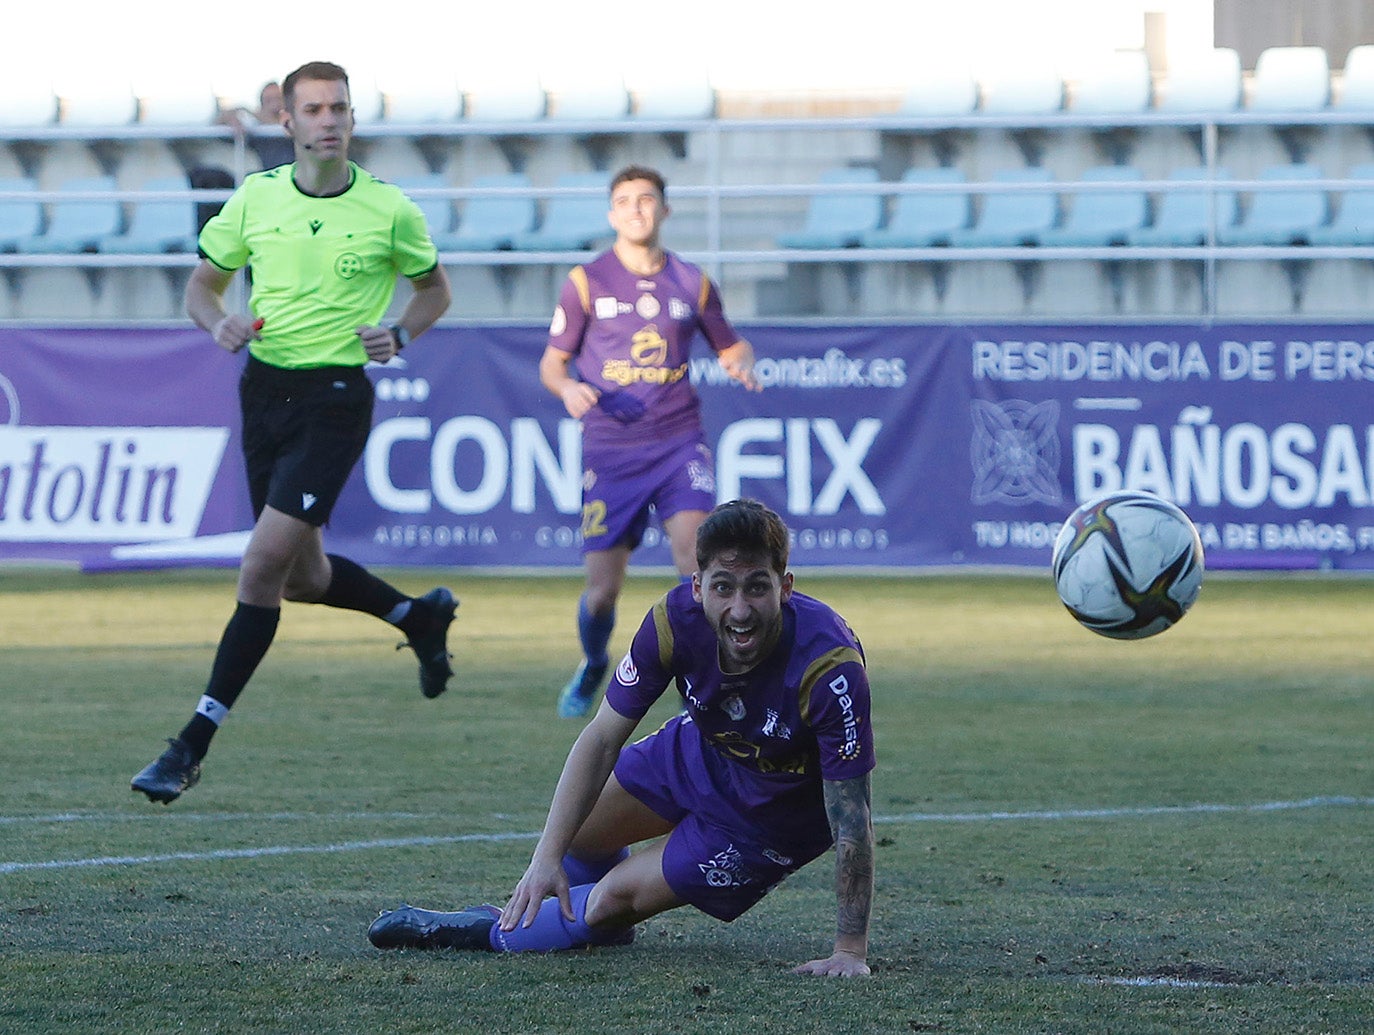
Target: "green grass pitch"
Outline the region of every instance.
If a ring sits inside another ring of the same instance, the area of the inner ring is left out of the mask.
[[[874,781],[878,874],[868,980],[841,982],[790,976],[790,966],[828,952],[834,921],[831,856],[818,860],[731,926],[683,909],[644,923],[634,946],[539,957],[375,952],[364,937],[375,912],[404,900],[436,908],[502,900],[522,871],[564,756],[581,723],[556,720],[553,698],[576,661],[572,614],[581,581],[574,577],[506,578],[404,570],[385,573],[410,593],[444,581],[460,595],[454,689],[426,702],[394,632],[365,616],[287,604],[277,642],[216,741],[200,784],[168,808],[132,795],[127,781],[184,722],[197,699],[234,594],[229,571],[108,575],[0,570],[0,1032],[778,1032],[1361,1032],[1374,1014],[1374,647],[1374,579],[1210,577],[1194,610],[1176,629],[1143,643],[1108,642],[1075,626],[1045,578],[966,576],[865,578],[798,571],[798,587],[834,604],[860,633],[870,659],[879,765]],[[637,575],[628,585],[612,650],[619,653],[666,577]]]

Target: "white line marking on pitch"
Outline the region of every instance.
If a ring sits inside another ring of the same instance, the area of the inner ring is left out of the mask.
[[[93,822],[164,822],[175,820],[194,822],[285,821],[396,820],[430,820],[454,817],[443,817],[432,814],[408,812],[352,812],[330,813],[291,812],[269,813],[212,813],[204,814],[179,811],[167,812],[119,813],[88,813],[76,812],[29,816],[0,816],[0,826],[25,823],[50,824]]]
[[[995,822],[1002,821],[1054,821],[1080,819],[1138,818],[1161,815],[1240,813],[1265,813],[1318,808],[1374,806],[1374,797],[1317,796],[1295,801],[1276,801],[1246,804],[1202,803],[1187,805],[1119,807],[1113,808],[950,813],[917,813],[874,817],[874,824]],[[30,862],[0,862],[0,875],[28,871],[92,867],[141,865],[173,861],[204,861],[259,858],[300,854],[323,854],[387,848],[417,847],[470,842],[496,842],[536,839],[538,832],[499,833],[376,839],[319,845],[279,846],[154,854],[139,856],[111,856]],[[402,813],[346,813],[315,815],[307,813],[249,814],[211,816],[186,813],[158,816],[159,820],[268,819],[408,819],[431,820],[452,817]],[[32,817],[0,817],[0,823],[35,822],[59,823],[92,820],[124,820],[137,817],[77,813]]]
[[[1171,806],[1144,806],[1109,808],[1029,811],[948,813],[914,813],[896,816],[874,817],[874,823],[929,822],[969,822],[1083,819],[1133,817],[1180,814],[1238,813],[1259,813],[1328,807],[1374,806],[1374,798],[1343,796],[1317,796],[1296,801],[1277,801],[1247,804],[1202,803]]]
[[[114,856],[33,862],[0,862],[0,874],[34,870],[46,870],[91,867],[139,865],[172,861],[197,861],[258,858],[299,854],[323,854],[382,848],[414,847],[469,842],[494,842],[537,839],[538,832],[519,833],[475,834],[382,839],[338,843],[326,845],[272,846],[258,848],[224,849],[201,852],[182,852],[135,856]]]

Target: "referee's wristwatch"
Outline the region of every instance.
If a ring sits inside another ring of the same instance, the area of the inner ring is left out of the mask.
[[[398,353],[410,343],[411,337],[409,333],[400,323],[392,325],[388,328],[396,343],[396,349]]]

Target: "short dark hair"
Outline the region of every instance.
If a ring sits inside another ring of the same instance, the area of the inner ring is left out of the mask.
[[[790,548],[789,530],[779,515],[758,501],[751,499],[737,499],[717,506],[707,516],[698,529],[696,541],[696,558],[699,570],[704,571],[715,558],[726,552],[766,556],[771,567],[781,576],[786,573]]]
[[[347,89],[349,85],[347,73],[342,67],[331,62],[316,61],[305,63],[286,76],[282,83],[283,102],[288,112],[293,108],[296,84],[303,80],[342,81]]]
[[[616,188],[622,183],[635,180],[645,180],[653,184],[661,198],[666,200],[666,183],[661,173],[651,167],[631,164],[622,168],[615,174],[610,183],[609,192],[613,194]]]

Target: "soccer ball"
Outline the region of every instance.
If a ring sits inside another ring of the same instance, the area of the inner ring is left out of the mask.
[[[1165,631],[1180,620],[1199,595],[1204,571],[1203,547],[1194,525],[1179,507],[1151,493],[1118,490],[1089,501],[1074,510],[1064,522],[1053,548],[1052,572],[1059,597],[1074,618],[1091,631],[1116,639],[1142,639]]]

